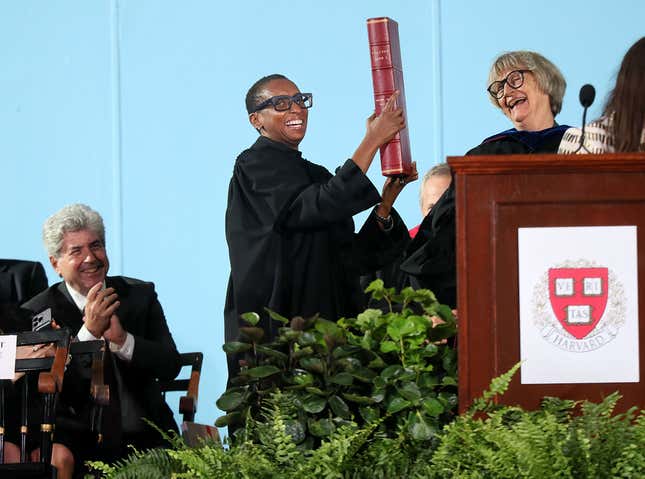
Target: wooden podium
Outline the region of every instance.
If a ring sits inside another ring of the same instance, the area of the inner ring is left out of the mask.
[[[529,409],[536,409],[544,396],[597,401],[618,389],[623,398],[618,404],[618,409],[625,410],[634,405],[645,407],[645,325],[643,319],[645,315],[645,153],[597,155],[522,155],[449,157],[448,162],[455,174],[457,231],[456,237],[459,326],[459,410],[464,411],[488,386],[491,379],[505,372],[520,360],[519,287],[518,258],[518,227],[559,227],[636,225],[638,257],[639,358],[640,382],[553,384],[521,384],[519,374],[515,376],[507,392],[499,401],[508,404],[517,404]]]

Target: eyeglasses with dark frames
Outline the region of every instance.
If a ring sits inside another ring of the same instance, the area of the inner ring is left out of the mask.
[[[504,95],[504,85],[508,84],[511,88],[516,89],[520,88],[524,82],[524,73],[531,71],[524,69],[522,70],[514,70],[508,73],[504,79],[492,82],[488,87],[487,90],[492,97],[497,99],[501,99]]]
[[[304,109],[312,108],[313,102],[313,97],[312,93],[298,93],[292,96],[282,95],[274,96],[258,104],[252,111],[256,112],[271,106],[277,111],[286,111],[290,109],[293,103],[295,103],[300,107]]]

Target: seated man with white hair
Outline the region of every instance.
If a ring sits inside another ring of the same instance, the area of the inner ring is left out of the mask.
[[[140,449],[164,445],[159,434],[141,419],[146,418],[164,430],[178,430],[173,415],[162,396],[158,381],[174,379],[180,370],[180,358],[152,283],[121,276],[108,276],[109,262],[106,249],[104,224],[100,214],[83,204],[73,204],[64,207],[45,221],[43,228],[43,240],[52,266],[63,279],[25,303],[22,307],[33,315],[44,313],[56,326],[68,328],[78,341],[103,338],[109,341],[114,360],[116,385],[111,385],[111,402],[117,399],[120,410],[120,426],[114,434],[122,433],[120,454],[129,453],[124,446],[131,444]],[[86,420],[89,407],[89,381],[69,376],[78,372],[73,361],[65,375],[65,384],[58,408],[58,415],[78,422]],[[64,421],[60,427],[57,423],[55,439],[67,444],[74,453],[78,465],[85,457],[88,441],[76,432],[65,431]],[[74,388],[75,379],[81,387]]]

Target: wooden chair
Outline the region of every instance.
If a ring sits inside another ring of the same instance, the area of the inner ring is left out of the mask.
[[[177,379],[170,381],[160,381],[160,386],[165,399],[166,392],[182,391],[186,391],[186,395],[180,397],[179,406],[179,413],[183,415],[183,421],[193,422],[197,408],[199,385],[200,376],[203,357],[203,353],[199,352],[193,352],[189,353],[184,353],[180,354],[182,366],[191,366],[191,371],[189,379]]]
[[[62,390],[65,367],[68,356],[70,340],[70,332],[65,329],[23,332],[17,334],[17,346],[27,346],[41,344],[54,343],[55,349],[53,357],[30,359],[16,359],[16,372],[24,372],[26,376],[21,382],[20,464],[3,464],[4,459],[5,395],[6,389],[11,381],[5,380],[0,388],[0,477],[27,478],[57,478],[56,468],[50,464],[52,451],[55,418],[54,413],[56,397]],[[38,373],[37,389],[44,399],[43,417],[40,429],[41,438],[40,453],[40,463],[27,463],[27,437],[29,433],[28,408],[31,396],[29,376]]]
[[[91,356],[91,367],[90,394],[92,398],[92,408],[90,416],[90,430],[96,435],[96,442],[99,447],[103,445],[103,412],[110,404],[110,388],[106,381],[105,375],[110,373],[109,349],[104,339],[90,341],[74,342],[70,344],[70,355],[73,357],[87,355]]]

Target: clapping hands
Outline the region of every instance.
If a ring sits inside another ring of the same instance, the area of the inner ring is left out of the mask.
[[[113,288],[107,288],[103,289],[103,283],[98,283],[89,290],[87,297],[87,303],[85,307],[85,315],[83,319],[87,329],[94,337],[98,338],[102,337],[111,325],[111,319],[120,304],[118,296]]]

